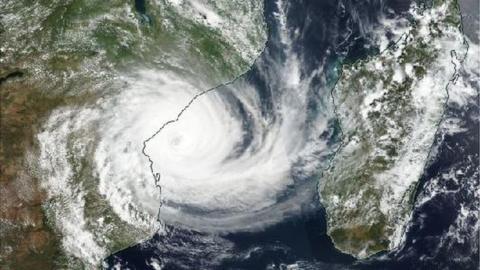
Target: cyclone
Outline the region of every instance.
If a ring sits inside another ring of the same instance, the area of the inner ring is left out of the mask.
[[[260,229],[318,206],[316,187],[320,172],[326,166],[336,148],[334,116],[329,94],[328,75],[334,66],[326,60],[331,50],[311,61],[306,58],[304,52],[295,45],[295,40],[301,40],[301,35],[295,27],[288,27],[287,4],[278,0],[273,16],[267,18],[272,26],[270,41],[248,71],[230,81],[213,87],[200,76],[186,75],[172,70],[137,67],[114,78],[113,89],[91,105],[63,107],[52,114],[38,137],[41,145],[40,166],[45,175],[50,175],[45,183],[51,197],[62,196],[66,189],[77,197],[67,204],[59,203],[50,204],[58,225],[65,235],[72,235],[71,246],[96,246],[95,236],[87,229],[92,224],[82,221],[91,217],[98,231],[108,235],[110,229],[94,216],[84,217],[76,215],[72,209],[85,208],[89,213],[91,207],[85,206],[92,188],[75,183],[76,164],[86,157],[92,160],[93,177],[91,181],[100,197],[122,222],[142,231],[152,233],[158,230],[160,224],[170,224],[200,231],[227,232]],[[84,244],[76,244],[73,236],[79,234],[69,230],[68,223],[83,222]],[[72,159],[51,161],[55,153],[70,153]]]
[[[227,84],[202,91],[202,83],[179,79],[175,74],[146,71],[139,74],[136,82],[118,96],[109,111],[118,112],[106,119],[101,141],[96,152],[96,162],[100,172],[100,190],[114,201],[125,200],[125,190],[130,190],[131,201],[137,201],[140,209],[149,209],[150,214],[160,207],[159,219],[167,223],[173,223],[198,230],[229,231],[259,228],[278,221],[293,213],[300,213],[302,208],[309,204],[315,194],[316,176],[333,148],[327,146],[328,138],[317,140],[321,134],[329,134],[331,127],[328,120],[332,115],[328,102],[313,115],[309,110],[308,103],[319,102],[317,94],[312,95],[312,79],[320,74],[322,67],[309,74],[302,74],[302,64],[297,55],[290,50],[286,41],[283,49],[286,57],[280,58],[272,56],[258,60],[252,73],[269,83],[262,89],[252,82],[252,77],[241,77]],[[125,166],[125,162],[137,164],[141,171],[133,171]],[[152,186],[153,182],[161,190],[160,198],[155,197]],[[276,72],[266,73],[263,67],[268,66],[277,66]],[[115,145],[132,145],[132,151],[119,149]],[[143,179],[143,185],[137,185],[130,179]],[[147,176],[146,164],[150,167],[151,176]],[[124,189],[120,189],[119,183],[124,183]],[[318,86],[317,91],[327,91],[322,88]]]
[[[298,211],[299,204],[291,202],[307,195],[308,191],[301,192],[302,180],[315,174],[323,157],[329,153],[325,141],[313,142],[314,134],[321,134],[328,129],[327,116],[308,119],[308,113],[305,109],[308,101],[309,79],[302,80],[299,73],[293,72],[272,86],[276,91],[269,97],[275,106],[271,108],[262,108],[261,92],[246,81],[242,80],[201,93],[189,102],[174,121],[168,122],[153,136],[146,140],[144,152],[151,162],[153,174],[157,176],[157,183],[162,189],[162,203],[161,217],[198,228],[215,229],[238,229],[258,226],[257,222],[262,223],[279,219],[293,208]],[[292,58],[284,69],[298,69],[298,60]],[[313,130],[305,130],[306,121],[313,121]],[[296,185],[296,190],[288,194],[290,189]],[[258,219],[258,214],[267,217]],[[310,180],[310,185],[316,181]]]
[[[211,88],[207,88],[208,83],[179,77],[176,73],[148,71],[140,72],[129,86],[117,96],[108,111],[116,113],[105,120],[102,138],[96,152],[96,161],[101,181],[100,191],[113,201],[121,214],[127,209],[147,210],[151,217],[159,208],[159,221],[202,231],[230,231],[258,229],[299,213],[308,208],[316,195],[315,188],[321,167],[327,165],[328,158],[335,148],[329,134],[333,132],[334,126],[331,121],[333,117],[322,62],[313,69],[307,69],[303,59],[293,47],[292,39],[299,35],[294,28],[287,28],[286,15],[282,13],[284,2],[277,1],[278,11],[274,15],[279,47],[266,48],[248,72],[230,82]],[[134,201],[135,207],[124,207]],[[135,164],[134,169],[124,164]],[[131,145],[122,151],[123,145]]]

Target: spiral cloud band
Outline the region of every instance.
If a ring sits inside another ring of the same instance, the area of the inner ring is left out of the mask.
[[[231,84],[213,89],[198,96],[184,108],[177,121],[168,122],[152,137],[145,142],[145,154],[151,159],[153,173],[159,176],[157,180],[162,189],[162,201],[161,218],[197,228],[226,230],[257,226],[255,222],[268,223],[270,219],[279,219],[293,207],[296,211],[302,204],[294,201],[305,195],[308,191],[301,192],[299,179],[315,175],[321,160],[320,156],[326,154],[326,141],[315,140],[313,135],[322,133],[329,128],[325,117],[314,118],[313,130],[305,129],[306,121],[312,121],[307,112],[311,79],[301,79],[298,59],[292,55],[286,68],[280,72],[270,89],[275,89],[267,95],[270,100],[267,104],[276,104],[271,108],[265,107],[265,103],[262,99],[266,94],[244,79],[238,80]],[[160,115],[170,107],[166,104],[158,103],[155,112]],[[183,90],[188,97],[188,87],[172,91],[178,96]],[[314,191],[311,186],[315,181],[309,180],[310,190]],[[265,215],[269,217],[258,219],[258,215]]]
[[[119,220],[114,223],[141,231],[140,237],[157,231],[159,222],[202,231],[223,232],[260,229],[318,206],[316,187],[319,175],[336,148],[332,106],[324,72],[325,64],[316,62],[314,70],[308,69],[300,50],[294,48],[293,41],[299,33],[286,27],[286,16],[279,11],[274,17],[279,45],[266,48],[249,71],[231,82],[212,89],[209,83],[166,70],[141,69],[132,74],[123,75],[116,80],[117,91],[88,106],[66,107],[52,114],[39,137],[41,148],[40,167],[49,177],[45,185],[51,198],[62,197],[66,190],[76,195],[51,204],[57,225],[66,237],[64,245],[74,253],[77,247],[90,247],[85,254],[103,254],[91,251],[100,241],[93,233],[108,236],[120,230],[105,225],[105,220],[97,216],[98,205],[89,205],[89,197],[93,196],[107,205],[100,209],[112,211]],[[79,173],[72,164],[82,164],[84,159],[91,160],[92,179],[84,177],[83,184],[74,179]],[[71,223],[85,222],[78,233],[71,230]],[[85,217],[76,215],[72,209],[84,209]],[[71,156],[71,159],[51,159],[56,156]]]

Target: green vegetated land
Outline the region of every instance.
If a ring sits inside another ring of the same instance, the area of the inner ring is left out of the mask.
[[[420,108],[415,95],[432,76],[438,76],[436,69],[443,70],[442,63],[453,64],[446,57],[450,57],[450,50],[463,47],[460,30],[460,15],[456,0],[448,1],[434,1],[431,6],[422,6],[417,9],[418,14],[409,20],[404,33],[396,42],[380,54],[343,66],[341,77],[332,93],[343,132],[343,143],[332,163],[332,167],[326,174],[320,189],[322,201],[326,208],[328,217],[328,232],[338,249],[358,257],[363,258],[384,250],[396,247],[392,241],[400,236],[408,220],[412,205],[410,199],[416,188],[416,184],[423,168],[418,166],[416,174],[394,174],[397,167],[403,170],[411,170],[404,161],[409,159],[409,155],[423,156],[422,165],[426,160],[435,131],[443,113],[443,105],[447,98],[446,87],[453,73],[441,73],[444,77],[441,84],[432,85],[432,99],[439,110],[428,109],[429,103]],[[421,142],[415,140],[415,132],[419,132],[417,124],[423,118],[430,119],[425,125],[430,133],[423,146]],[[436,45],[452,40],[456,47],[452,48]]]

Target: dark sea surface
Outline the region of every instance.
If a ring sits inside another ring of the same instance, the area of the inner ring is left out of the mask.
[[[475,238],[465,243],[457,243],[445,233],[455,224],[462,205],[473,204],[476,200],[471,186],[478,186],[479,141],[478,100],[474,100],[465,108],[448,107],[446,117],[462,119],[464,131],[450,135],[439,132],[435,142],[436,155],[429,162],[417,193],[417,199],[432,198],[414,208],[412,220],[406,235],[405,245],[398,250],[380,254],[364,261],[358,260],[335,249],[331,240],[326,234],[325,213],[315,196],[308,202],[311,207],[303,213],[257,232],[245,232],[215,235],[187,230],[166,225],[166,233],[157,234],[151,239],[111,255],[105,259],[106,270],[116,267],[135,269],[155,269],[151,261],[157,260],[166,269],[286,269],[288,265],[295,264],[301,269],[478,269],[478,243]],[[334,68],[341,61],[353,61],[375,52],[369,45],[369,32],[378,21],[380,14],[387,16],[400,16],[408,9],[409,1],[376,1],[297,0],[289,1],[287,12],[289,27],[298,30],[301,34],[294,41],[293,46],[298,54],[302,56],[303,72],[307,74],[323,64],[328,75],[325,80],[319,77],[310,94],[315,96],[315,89],[331,87],[337,76]],[[277,29],[278,21],[274,15],[277,11],[277,1],[265,0],[265,16],[269,31],[269,37],[265,50],[252,68],[242,79],[256,86],[264,101],[261,113],[268,114],[274,105],[270,96],[275,89],[264,74],[268,68],[268,58],[280,59],[285,56]],[[446,180],[432,187],[432,179],[442,177],[452,170],[464,172],[454,181]],[[312,98],[311,110],[316,111],[319,105]],[[333,131],[330,135],[333,142],[338,139],[338,132]],[[476,226],[475,220],[470,220],[472,229]],[[442,191],[435,193],[435,188]]]
[[[138,12],[143,15],[146,14],[146,5],[145,0],[135,0],[135,8],[137,11]]]

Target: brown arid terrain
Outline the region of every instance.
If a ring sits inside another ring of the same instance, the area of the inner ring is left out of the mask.
[[[48,112],[62,103],[62,99],[45,95],[41,95],[34,81],[30,80],[23,70],[0,68],[0,89],[1,93],[0,104],[0,133],[0,223],[1,227],[0,234],[2,240],[0,244],[0,261],[1,269],[53,269],[53,256],[59,252],[57,237],[49,227],[43,211],[42,204],[46,197],[45,192],[41,190],[38,179],[33,175],[33,169],[26,162],[24,158],[27,153],[35,151],[34,135],[40,121]]]
[[[54,84],[48,84],[29,73],[29,69],[21,68],[10,68],[0,66],[0,191],[0,246],[0,262],[1,270],[12,269],[54,269],[61,252],[59,237],[52,229],[45,214],[43,205],[47,199],[46,192],[41,186],[35,166],[29,162],[27,156],[38,153],[37,145],[35,136],[38,132],[41,124],[51,111],[63,105],[72,105],[85,100],[83,96],[66,96],[54,91],[45,91]]]

